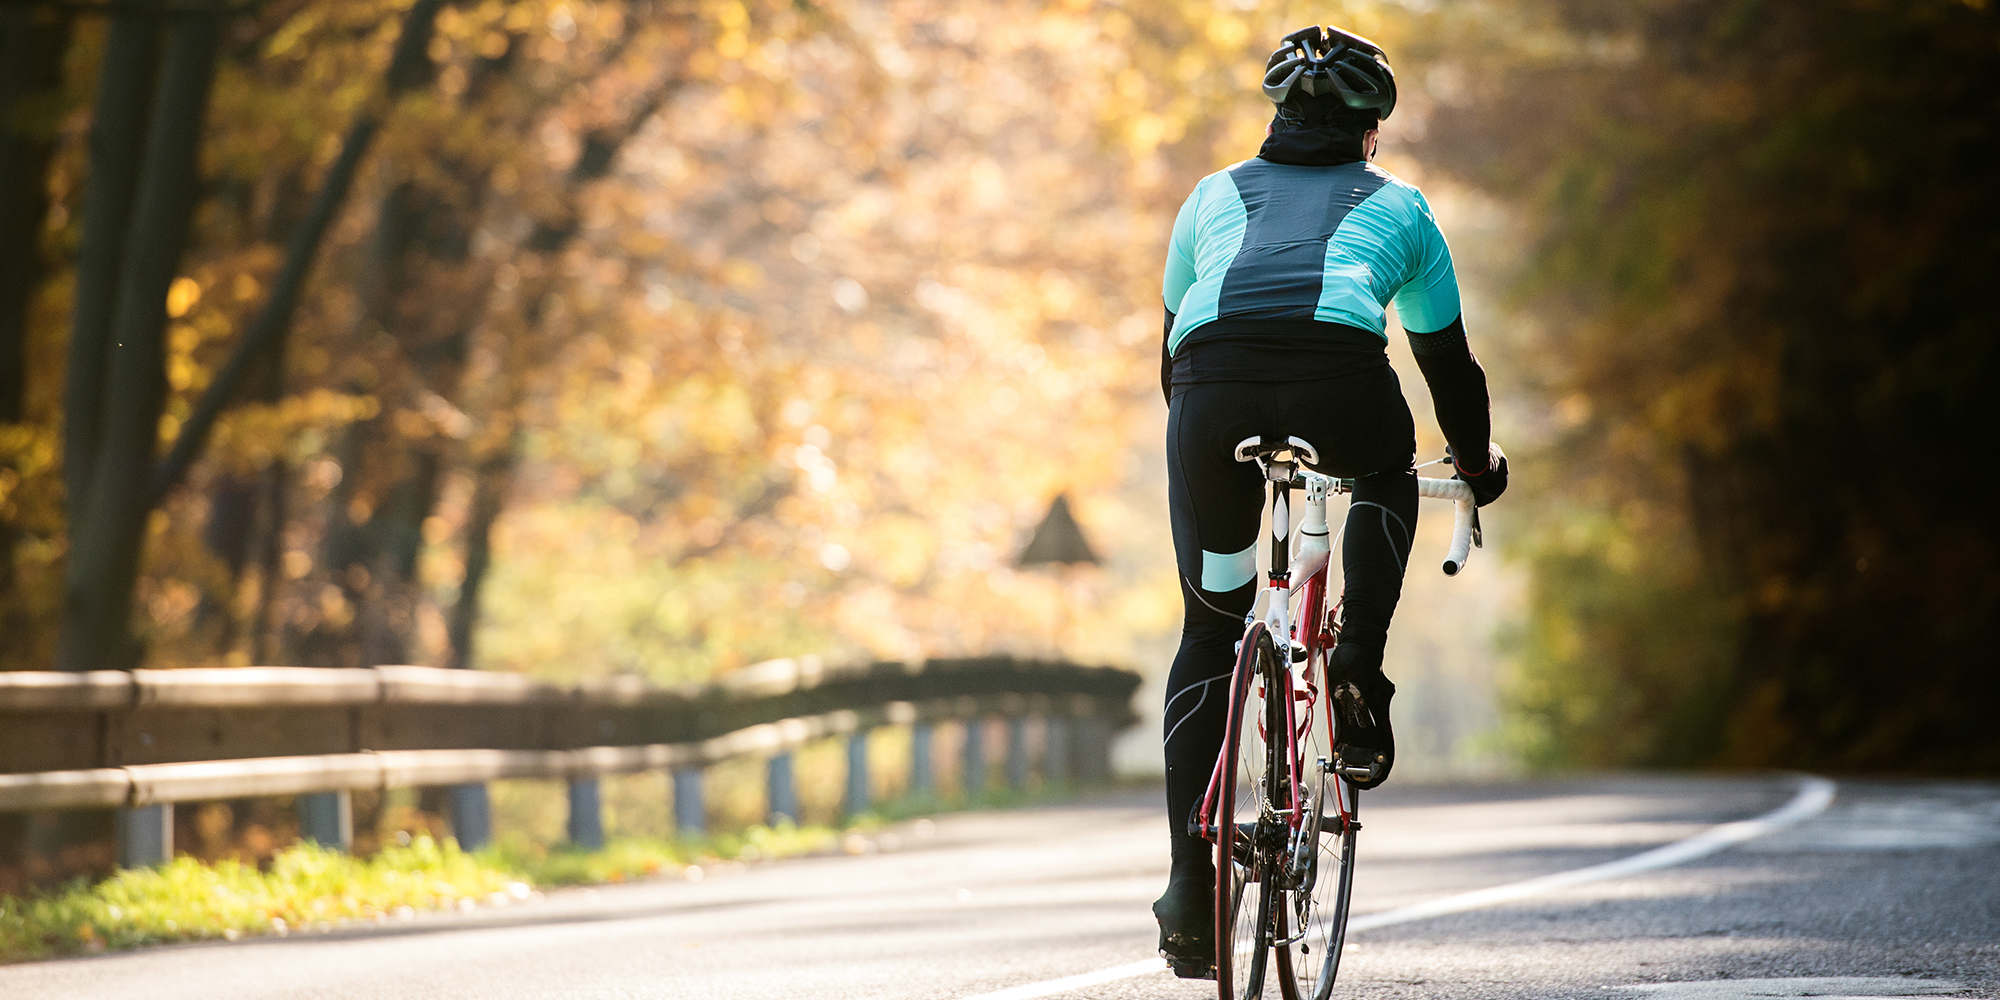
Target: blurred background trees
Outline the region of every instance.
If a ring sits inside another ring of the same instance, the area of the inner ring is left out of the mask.
[[[1536,253],[1517,300],[1546,330],[1536,362],[1553,433],[1528,477],[1537,527],[1523,550],[1534,582],[1514,701],[1534,758],[1547,763],[1759,764],[1866,770],[1992,771],[2000,765],[2000,740],[1983,716],[2000,692],[1990,649],[2000,633],[2000,571],[1994,526],[1971,488],[2000,415],[1995,403],[2000,197],[1991,166],[2000,160],[2000,20],[1985,2],[1807,3],[1699,0],[1616,6],[1559,2],[1521,5],[1522,27],[1454,60],[1477,95],[1437,119],[1425,148],[1459,174],[1519,200],[1533,221]]]
[[[774,0],[284,0],[205,16],[11,2],[0,8],[0,657],[6,668],[418,662],[542,673],[696,679],[768,656],[900,657],[1011,650],[1160,665],[1178,625],[1157,449],[1157,272],[1171,214],[1198,176],[1254,153],[1267,113],[1254,78],[1275,37],[1317,19],[1377,37],[1397,64],[1405,99],[1385,129],[1385,164],[1431,191],[1465,270],[1473,337],[1495,378],[1502,439],[1521,454],[1519,493],[1495,513],[1527,588],[1494,563],[1474,596],[1413,579],[1398,676],[1456,669],[1505,686],[1510,751],[1535,764],[1747,764],[1991,771],[2000,743],[1974,714],[1997,693],[1983,653],[1997,631],[1993,529],[1948,475],[1977,465],[1992,412],[1996,14],[1973,0],[1415,3],[781,2]],[[1012,567],[1025,532],[1065,490],[1107,565],[1071,578]],[[1511,680],[1459,658],[1502,619]],[[1439,699],[1437,725],[1475,737],[1496,717]]]

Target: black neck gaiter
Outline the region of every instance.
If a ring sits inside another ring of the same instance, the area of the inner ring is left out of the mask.
[[[1363,136],[1374,125],[1352,126],[1337,123],[1323,123],[1308,127],[1294,127],[1274,131],[1267,137],[1260,150],[1259,157],[1275,163],[1295,165],[1330,166],[1363,160]]]

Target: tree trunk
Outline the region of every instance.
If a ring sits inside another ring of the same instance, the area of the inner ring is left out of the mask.
[[[288,476],[283,454],[275,454],[265,468],[249,474],[219,474],[211,487],[208,519],[204,532],[205,547],[222,560],[229,572],[228,597],[219,599],[205,594],[197,613],[218,626],[214,649],[225,658],[247,643],[246,653],[253,662],[263,662],[259,639],[267,614],[283,543],[285,486]],[[285,386],[285,345],[281,341],[259,366],[254,397],[260,403],[275,404],[283,398]],[[240,611],[248,596],[254,609],[246,622]],[[254,595],[245,592],[254,580],[257,589]]]
[[[323,663],[358,666],[407,662],[408,657],[389,619],[398,589],[382,558],[383,534],[397,519],[394,508],[412,505],[406,486],[412,470],[393,416],[414,394],[409,372],[392,363],[373,388],[384,406],[376,417],[347,426],[342,432],[343,474],[339,488],[328,496],[328,523],[319,563],[343,592],[354,613],[346,622],[321,622],[307,640]],[[412,248],[439,200],[413,180],[394,184],[378,206],[376,224],[356,287],[361,308],[353,329],[357,341],[363,341],[371,331],[383,331],[398,343],[398,355],[407,359],[413,330],[403,298],[414,282]]]
[[[158,21],[146,13],[116,16],[106,42],[92,126],[82,239],[77,255],[72,326],[66,375],[64,476],[72,525],[71,548],[76,548],[75,524],[89,498],[99,439],[105,368],[114,306],[137,187],[158,54]]]
[[[371,319],[394,337],[406,364],[392,391],[403,398],[384,405],[417,408],[430,398],[460,406],[464,366],[471,334],[485,307],[491,268],[469,258],[468,247],[484,200],[486,169],[464,164],[452,164],[459,191],[441,191],[406,183],[384,204],[371,283],[380,293],[371,299]],[[433,512],[452,439],[439,426],[419,438],[408,436],[392,421],[380,418],[352,430],[370,439],[374,462],[369,481],[377,500],[367,524],[358,530],[362,548],[348,554],[368,567],[371,587],[353,595],[357,608],[355,633],[364,663],[411,663],[418,648],[415,613],[422,597],[416,570],[422,547],[422,524]],[[436,298],[440,286],[457,290],[446,309]],[[329,562],[328,567],[339,573],[346,568]]]
[[[507,436],[498,453],[487,457],[478,467],[473,498],[467,524],[464,554],[464,576],[447,625],[451,659],[450,666],[467,669],[474,665],[474,637],[480,606],[480,596],[491,561],[491,532],[503,508],[516,458],[518,436],[517,432]]]
[[[148,481],[157,455],[158,427],[166,392],[163,302],[178,267],[199,188],[199,151],[220,34],[218,19],[212,16],[183,15],[172,22],[115,299],[109,343],[103,357],[102,407],[94,466],[82,497],[71,497],[72,534],[58,667],[69,671],[135,666],[138,652],[130,636],[131,605],[153,499]]]
[[[276,591],[281,581],[290,470],[281,452],[273,456],[270,464],[258,475],[253,524],[250,528],[249,560],[257,569],[257,588],[251,617],[242,630],[247,634],[247,652],[252,664],[270,663],[269,621]],[[287,345],[281,339],[268,357],[255,398],[264,403],[275,403],[285,396],[287,381]],[[243,582],[239,577],[237,584],[240,592]]]
[[[392,486],[366,531],[374,552],[370,570],[374,583],[358,613],[363,662],[374,664],[418,662],[417,613],[422,598],[416,563],[422,547],[422,524],[436,504],[442,460],[434,445],[398,440],[393,444],[404,449],[405,474]]]
[[[232,591],[243,582],[243,577],[256,556],[258,522],[268,476],[264,470],[245,473],[226,472],[217,474],[209,485],[208,509],[202,535],[204,547],[226,566]],[[237,624],[233,601],[204,594],[196,613],[204,624],[219,618],[221,632],[217,642],[218,652],[227,653],[235,644]],[[261,403],[274,403],[282,398],[282,358],[275,352],[260,359],[253,381],[257,388],[253,396]]]
[[[270,663],[275,650],[272,634],[271,613],[283,573],[284,529],[287,523],[291,469],[278,457],[267,471],[264,483],[265,495],[261,508],[259,560],[259,590],[256,597],[255,609],[247,626],[250,660],[256,664]]]
[[[242,474],[226,473],[217,476],[209,492],[207,517],[203,530],[203,543],[210,553],[220,559],[227,571],[229,587],[217,594],[204,591],[195,610],[197,631],[215,628],[214,648],[219,655],[227,656],[239,643],[241,633],[234,595],[240,592],[251,557],[262,499],[264,475],[258,473]]]

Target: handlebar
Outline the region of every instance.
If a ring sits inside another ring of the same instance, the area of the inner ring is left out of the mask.
[[[1447,576],[1455,576],[1464,568],[1473,547],[1484,547],[1476,504],[1469,485],[1461,480],[1419,477],[1417,483],[1419,497],[1454,501],[1455,509],[1452,539],[1442,569]],[[1352,493],[1353,479],[1331,479],[1301,468],[1293,472],[1294,485],[1310,487],[1315,480],[1326,480],[1328,492]]]
[[[1481,544],[1477,508],[1469,485],[1460,480],[1418,477],[1418,492],[1420,497],[1453,500],[1455,508],[1452,540],[1442,567],[1444,574],[1454,576],[1464,567],[1473,546]]]

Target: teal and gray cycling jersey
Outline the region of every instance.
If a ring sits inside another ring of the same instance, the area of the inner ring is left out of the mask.
[[[1311,333],[1300,321],[1337,324],[1374,333],[1386,343],[1384,306],[1393,301],[1405,331],[1422,334],[1444,330],[1459,318],[1460,299],[1449,250],[1427,202],[1417,188],[1364,161],[1326,167],[1282,164],[1259,158],[1248,160],[1204,178],[1183,205],[1175,223],[1163,283],[1165,305],[1175,318],[1166,343],[1170,355],[1213,334],[1265,326]]]

